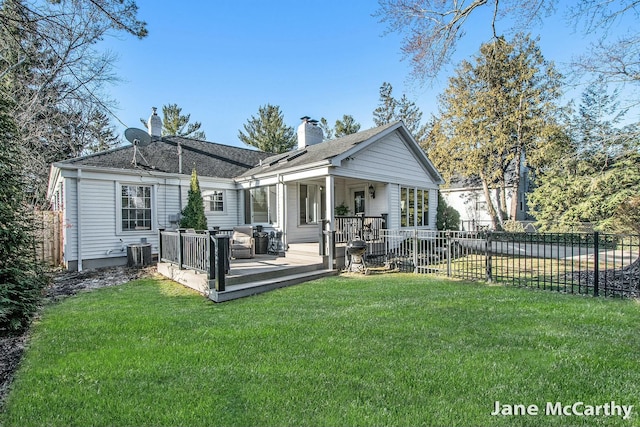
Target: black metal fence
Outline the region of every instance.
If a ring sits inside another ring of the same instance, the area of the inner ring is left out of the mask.
[[[381,242],[373,243],[368,246],[367,262],[369,266],[380,265],[406,272],[441,274],[450,277],[491,281],[509,285],[530,287],[568,293],[613,297],[640,297],[640,236],[593,233],[515,233],[480,231],[436,231],[413,229],[400,230],[380,230]]]

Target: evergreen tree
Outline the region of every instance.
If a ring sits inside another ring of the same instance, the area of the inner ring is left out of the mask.
[[[183,209],[180,224],[180,228],[189,228],[197,230],[207,230],[207,220],[204,211],[204,203],[200,188],[199,181],[195,167],[192,171],[191,177],[190,188],[188,192],[188,201],[187,206]]]
[[[190,114],[184,115],[181,113],[183,109],[174,104],[163,105],[163,123],[162,136],[178,136],[201,140],[206,140],[206,136],[204,132],[199,130],[201,126],[200,122],[189,123],[190,118]]]
[[[555,102],[559,96],[560,77],[552,65],[545,61],[535,42],[527,36],[517,35],[512,43],[500,38],[493,42],[482,45],[474,63],[463,61],[456,71],[456,75],[449,80],[449,85],[440,100],[441,113],[429,137],[429,156],[448,181],[454,173],[467,178],[478,177],[481,181],[488,211],[495,229],[502,229],[505,219],[514,219],[517,206],[522,162],[526,159],[527,165],[534,168],[541,167],[557,147],[558,141],[557,109]],[[508,190],[511,194],[512,203],[509,209],[506,202]]]
[[[449,205],[444,197],[443,197],[439,191],[438,196],[438,201],[436,222],[436,226],[437,230],[459,230],[460,222],[460,215],[458,211]]]
[[[380,97],[379,106],[373,111],[374,122],[378,127],[392,122],[401,120],[415,139],[419,142],[423,140],[426,134],[426,127],[421,124],[422,117],[422,113],[419,108],[414,102],[409,100],[405,93],[399,100],[394,98],[392,85],[385,81],[380,88]]]
[[[89,142],[84,145],[84,154],[90,154],[111,149],[120,145],[121,141],[114,128],[111,124],[106,114],[100,111],[95,111],[90,117],[88,127],[88,132]]]
[[[10,107],[0,96],[0,263],[0,336],[18,332],[27,327],[40,302],[42,290],[46,284],[47,279],[35,256],[32,216],[25,201],[24,184],[20,174],[23,161],[19,146],[15,144],[17,138],[15,125],[9,115]]]
[[[273,153],[283,153],[290,150],[296,146],[297,142],[296,134],[293,128],[284,124],[284,118],[279,106],[269,104],[259,107],[258,117],[252,116],[247,123],[243,125],[246,134],[239,130],[238,138],[247,145],[253,146],[262,151]]]
[[[327,140],[338,138],[358,132],[361,126],[351,115],[343,115],[342,119],[337,119],[333,128],[328,124],[327,118],[322,117],[320,120],[319,125],[323,131],[324,139]]]
[[[637,198],[640,181],[640,143],[637,126],[618,127],[623,117],[617,106],[616,93],[607,93],[606,86],[597,83],[589,86],[583,93],[579,107],[568,127],[570,142],[562,156],[537,174],[536,185],[529,197],[528,204],[541,229],[555,231],[569,231],[588,223],[598,229],[609,231],[635,231],[633,220],[639,216]]]

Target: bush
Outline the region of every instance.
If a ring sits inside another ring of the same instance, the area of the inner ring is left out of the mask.
[[[459,212],[452,207],[448,205],[448,204],[442,195],[438,192],[438,202],[436,222],[436,226],[437,230],[459,230],[460,218]]]
[[[9,105],[0,98],[0,300],[0,336],[20,332],[27,327],[40,302],[43,289],[47,282],[47,278],[42,267],[36,259],[34,247],[33,218],[25,201],[24,187],[22,177],[22,163],[19,147],[14,143],[17,139],[15,127],[7,112]]]
[[[195,167],[192,171],[190,187],[188,194],[188,201],[187,205],[182,212],[182,217],[180,223],[180,227],[185,228],[191,228],[197,230],[207,230],[207,220],[204,211],[204,203],[200,188],[196,170]]]

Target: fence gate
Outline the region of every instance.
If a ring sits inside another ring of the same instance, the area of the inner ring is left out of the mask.
[[[61,211],[34,211],[35,237],[35,247],[37,259],[53,267],[56,267],[62,264],[63,250],[63,217]]]

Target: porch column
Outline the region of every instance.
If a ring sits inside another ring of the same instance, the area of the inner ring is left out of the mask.
[[[326,207],[325,218],[329,233],[327,243],[329,247],[326,254],[328,263],[326,268],[333,270],[335,267],[334,259],[335,255],[334,251],[335,247],[335,187],[334,177],[328,174],[325,178],[325,187]],[[324,233],[321,238],[325,238]]]
[[[326,207],[325,218],[328,223],[330,232],[331,231],[335,230],[335,199],[334,176],[328,174],[325,178],[325,187]]]

